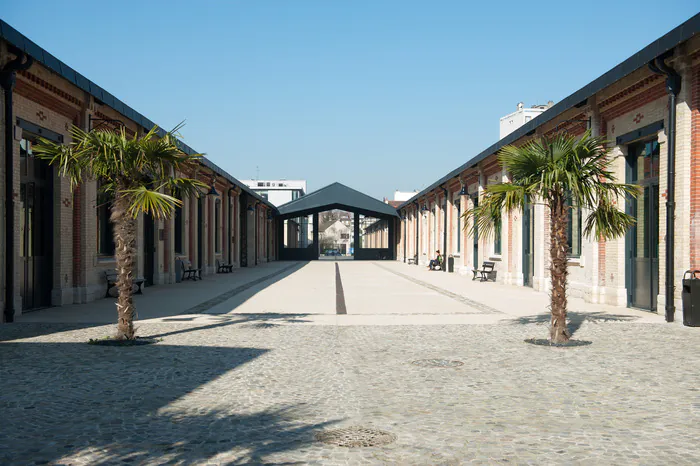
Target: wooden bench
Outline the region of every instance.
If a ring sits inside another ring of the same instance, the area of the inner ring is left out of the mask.
[[[224,263],[222,262],[218,259],[216,259],[217,273],[229,273],[233,272],[233,264]]]
[[[110,290],[116,287],[118,274],[117,274],[116,270],[106,270],[105,273],[105,279],[107,283],[107,288],[105,298],[110,297]],[[145,282],[145,278],[133,278],[133,285],[137,285],[137,289],[134,294],[142,294],[142,287]]]
[[[496,279],[497,271],[494,270],[495,266],[495,262],[489,261],[484,261],[481,269],[473,269],[473,280],[476,280],[478,275],[480,275],[480,281],[493,280],[495,283]]]
[[[192,267],[191,261],[187,260],[181,260],[182,276],[182,280],[190,279],[194,281],[201,280],[201,269]]]

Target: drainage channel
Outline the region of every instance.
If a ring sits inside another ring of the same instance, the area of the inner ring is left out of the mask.
[[[180,313],[181,315],[190,314],[200,314],[225,301],[240,293],[268,280],[291,270],[301,268],[304,264],[293,264],[289,266],[276,271],[272,273],[251,281],[225,292]]]
[[[414,283],[439,293],[461,303],[487,314],[504,314],[504,312],[489,306],[443,289],[439,287],[393,270],[375,263],[374,265],[388,272],[396,275]]]

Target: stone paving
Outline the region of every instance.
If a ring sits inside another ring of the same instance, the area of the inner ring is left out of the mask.
[[[482,325],[474,315],[479,310],[446,296],[440,304],[464,306],[474,324],[435,325],[429,309],[412,310],[426,313],[425,325],[345,325],[311,319],[319,312],[339,321],[351,317],[353,299],[349,295],[347,316],[335,314],[335,292],[320,292],[310,282],[307,297],[298,283],[320,277],[334,283],[334,265],[312,263],[273,283],[260,283],[218,304],[210,315],[187,315],[139,321],[139,335],[162,339],[154,345],[124,348],[90,346],[84,342],[113,333],[113,326],[35,321],[0,326],[0,464],[315,464],[324,465],[347,464],[699,464],[700,456],[700,329],[633,319],[607,319],[595,312],[575,325],[575,338],[594,342],[590,346],[562,349],[528,345],[522,340],[547,336],[544,318],[507,318]],[[370,263],[342,265],[348,278],[345,293],[378,294],[376,283],[392,283],[388,295],[439,293],[407,279],[396,283],[397,276]],[[322,431],[357,426],[377,429],[396,436],[395,442],[383,446],[350,448],[329,445],[315,439]],[[370,309],[372,300],[360,300],[365,314],[384,312],[388,301],[376,298],[377,308]],[[419,360],[460,361],[458,365],[412,364]],[[293,299],[285,299],[285,286],[293,288]],[[358,278],[369,275],[372,287],[368,284]],[[512,292],[504,285],[500,294]]]

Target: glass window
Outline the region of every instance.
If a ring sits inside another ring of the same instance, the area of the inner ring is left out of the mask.
[[[102,181],[98,181],[97,210],[98,234],[98,252],[100,255],[113,256],[115,252],[114,236],[113,225],[110,220],[110,214],[112,202],[113,199],[111,194],[101,193],[100,190],[102,185]]]
[[[184,253],[183,246],[183,232],[184,228],[183,215],[183,210],[182,206],[175,206],[174,225],[174,246],[175,252],[180,254]]]
[[[456,249],[459,254],[461,251],[461,238],[462,234],[461,215],[461,204],[460,200],[456,200],[455,203],[457,217],[456,226]]]
[[[502,224],[500,219],[494,224],[494,255],[502,255],[502,227],[501,229]]]
[[[580,257],[581,253],[581,210],[579,207],[573,206],[570,198],[568,198],[566,204],[568,211],[567,234],[568,257]]]
[[[215,219],[215,252],[220,254],[221,250],[221,200],[217,199],[215,203],[215,213],[214,211]]]

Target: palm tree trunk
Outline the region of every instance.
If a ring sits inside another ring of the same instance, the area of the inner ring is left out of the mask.
[[[133,278],[136,253],[136,220],[128,212],[128,200],[123,196],[118,195],[113,205],[110,219],[114,226],[115,254],[116,261],[117,281],[116,285],[119,293],[116,305],[118,314],[117,339],[135,339],[135,332],[133,324],[136,309],[133,300]]]
[[[554,195],[550,202],[550,227],[551,232],[550,251],[551,264],[550,268],[551,278],[551,321],[550,334],[552,343],[566,343],[571,337],[566,324],[567,306],[566,288],[567,284],[567,238],[566,234],[568,218],[563,195]]]

